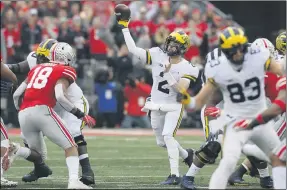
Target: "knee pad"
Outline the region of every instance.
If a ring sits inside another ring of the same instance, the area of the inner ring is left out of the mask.
[[[86,146],[87,144],[87,142],[85,140],[83,135],[78,135],[80,136],[74,137],[74,139],[75,141],[78,146]]]
[[[4,139],[6,140],[2,140],[1,143],[1,147],[8,148],[9,148],[9,139]]]
[[[211,164],[215,163],[215,161],[219,154],[221,150],[221,146],[219,142],[215,141],[209,141],[203,145],[199,150],[195,152],[195,154],[200,161],[205,164]]]

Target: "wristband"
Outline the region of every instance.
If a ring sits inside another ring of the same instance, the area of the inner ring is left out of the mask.
[[[277,104],[275,105],[279,106],[283,113],[284,112],[286,111],[286,104],[282,101],[277,99],[273,101],[273,104]]]
[[[256,120],[257,120],[259,124],[264,124],[265,122],[261,114],[257,116]]]
[[[73,108],[71,112],[71,113],[77,117],[79,119],[83,118],[85,115],[81,110],[77,108]]]

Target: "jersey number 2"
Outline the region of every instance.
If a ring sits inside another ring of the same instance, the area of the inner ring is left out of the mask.
[[[167,88],[162,87],[167,84],[169,83],[165,80],[158,83],[158,90],[166,94],[169,94],[169,89]],[[162,78],[164,73],[162,72],[161,72],[160,75]]]
[[[48,81],[48,78],[52,72],[53,69],[50,67],[45,67],[43,68],[39,67],[34,70],[34,73],[31,80],[27,86],[27,88],[30,88],[41,89],[45,87]]]
[[[245,81],[244,86],[243,88],[242,86],[242,85],[238,83],[232,84],[227,86],[227,88],[230,94],[230,98],[233,103],[241,103],[245,101],[246,101],[246,97],[248,100],[254,100],[260,97],[261,91],[259,78],[255,77]],[[244,88],[247,87],[245,88],[251,87],[253,92],[254,92],[253,95],[252,95],[245,97],[245,96],[242,89]]]

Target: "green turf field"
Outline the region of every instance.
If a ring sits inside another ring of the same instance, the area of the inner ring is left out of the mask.
[[[169,173],[169,164],[167,154],[165,150],[156,146],[154,137],[106,137],[102,136],[100,137],[87,137],[89,151],[89,155],[92,166],[96,176],[96,184],[95,188],[102,189],[179,189],[179,186],[162,186],[158,184],[165,179]],[[53,144],[48,140],[46,140],[48,148],[48,158],[47,162],[53,171],[53,175],[47,178],[41,179],[36,182],[30,183],[22,183],[21,177],[32,169],[32,164],[22,159],[16,159],[9,171],[4,174],[7,179],[14,180],[19,182],[18,188],[44,188],[67,188],[68,173],[65,162],[64,153],[60,148]],[[196,185],[205,189],[208,187],[208,183],[216,165],[208,165],[200,172],[196,179]],[[182,144],[184,148],[198,148],[202,142],[202,137],[177,137],[178,141]],[[251,186],[246,187],[234,187],[237,188],[259,188],[258,183],[260,179],[252,178],[245,176],[245,180],[251,182]],[[182,176],[188,169],[186,165],[180,162],[180,172]],[[12,136],[11,141],[21,142],[20,138]]]

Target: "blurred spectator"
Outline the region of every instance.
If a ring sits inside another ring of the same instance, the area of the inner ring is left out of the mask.
[[[108,63],[108,65],[113,68],[114,74],[115,72],[115,77],[116,81],[120,81],[118,82],[123,86],[125,85],[125,81],[128,74],[132,72],[133,68],[133,66],[131,58],[129,56],[129,52],[127,46],[124,44],[122,44],[118,52],[116,57],[113,56],[113,52],[110,56],[109,54]]]
[[[160,46],[160,47],[164,45],[166,39],[170,33],[170,31],[165,24],[165,17],[162,15],[161,14],[158,18],[158,23],[154,34],[154,38],[155,46]]]
[[[23,53],[28,54],[32,51],[36,50],[37,46],[42,40],[42,30],[40,25],[38,23],[37,25],[38,19],[38,13],[37,9],[34,9],[34,8],[30,10],[30,14],[28,15],[27,22],[23,23],[21,30],[21,40]]]
[[[73,2],[71,5],[71,9],[68,15],[69,15],[69,18],[71,18],[75,16],[78,16],[80,13],[80,6],[79,2]]]
[[[142,107],[144,106],[145,100],[150,94],[151,90],[151,86],[147,84],[145,84],[144,75],[141,73],[134,73],[129,75],[127,80],[126,81],[126,85],[124,89],[124,94],[127,100],[126,107],[127,112],[123,121],[121,125],[122,128],[131,128],[133,124],[134,124],[139,127],[144,128],[150,128],[150,121],[146,114],[146,113],[141,111]]]
[[[43,15],[48,16],[56,17],[57,16],[58,6],[57,7],[58,2],[56,1],[46,1],[46,8],[45,10],[44,8]]]
[[[105,43],[98,37],[98,30],[103,26],[99,17],[94,17],[92,24],[92,28],[90,29],[89,36],[90,50],[91,58],[97,61],[107,60],[107,47]]]
[[[118,121],[118,115],[117,117],[118,109],[118,101],[117,99],[119,91],[119,87],[116,83],[115,81],[109,81],[112,77],[107,69],[102,69],[97,71],[100,72],[96,75],[95,82],[95,93],[97,94],[98,98],[96,121],[97,121],[96,126],[98,128],[105,126],[109,128],[114,128]]]
[[[87,47],[88,34],[85,28],[83,28],[82,21],[80,17],[79,16],[75,16],[73,19],[72,28],[72,34],[75,50],[76,48],[77,59],[87,59],[89,56],[88,45]]]
[[[58,30],[59,32],[57,40],[61,42],[65,42],[69,44],[74,44],[74,41],[72,31],[70,27],[69,28],[69,24],[67,18],[63,17],[62,19],[61,17],[59,21],[60,25],[60,26]]]
[[[2,35],[4,36],[4,40],[6,44],[7,57],[8,57],[7,63],[14,63],[17,50],[19,51],[19,48],[21,44],[20,37],[20,33],[17,27],[17,22],[15,18],[13,19],[14,18],[6,20],[6,26],[2,29],[1,34]]]
[[[52,17],[48,16],[44,16],[43,20],[42,29],[42,40],[45,40],[50,38],[55,39],[57,39],[58,35],[58,29],[54,23],[55,23],[54,20],[56,20]]]

